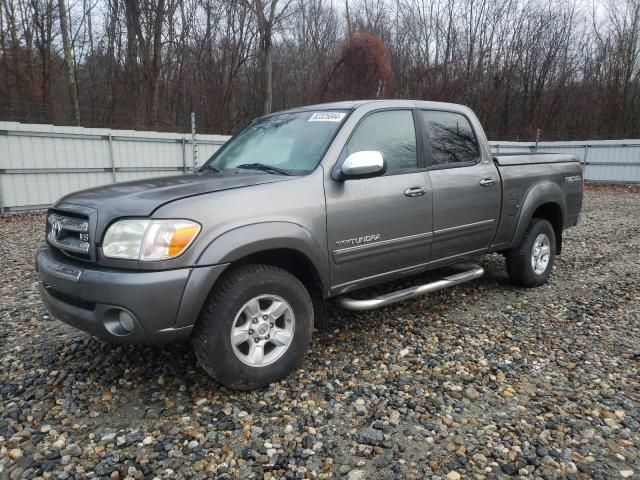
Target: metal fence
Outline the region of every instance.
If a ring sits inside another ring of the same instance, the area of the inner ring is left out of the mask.
[[[186,134],[132,131],[0,122],[0,212],[40,209],[46,207],[67,193],[105,184],[152,177],[187,173],[193,170],[194,149],[190,133]],[[196,150],[200,165],[214,153],[229,137],[218,135],[196,135]]]
[[[67,193],[104,184],[166,175],[187,173],[193,170],[193,143],[190,134],[147,132],[0,122],[0,212],[7,212],[45,208]],[[585,167],[586,179],[590,181],[640,183],[640,140],[617,140],[581,142],[539,142],[536,151],[545,152],[553,151],[577,154]],[[196,139],[198,159],[200,165],[230,137],[219,135],[198,135]],[[522,142],[490,142],[494,153],[529,152],[536,148],[534,143]]]
[[[568,153],[577,155],[584,167],[584,173],[586,181],[612,183],[640,183],[640,140],[603,140],[598,141],[540,142],[536,146],[536,142],[489,142],[494,153],[530,152],[532,151],[545,152]]]

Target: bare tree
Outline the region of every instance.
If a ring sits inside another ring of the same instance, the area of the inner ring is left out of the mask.
[[[75,68],[73,58],[71,52],[71,44],[69,32],[69,27],[67,19],[67,12],[65,4],[65,0],[58,0],[58,10],[60,22],[60,27],[63,41],[64,61],[65,66],[69,99],[72,111],[72,121],[74,125],[80,126],[80,114],[79,107],[75,74]]]
[[[273,100],[273,33],[274,29],[287,15],[293,0],[285,0],[283,3],[278,0],[252,0],[252,5],[257,18],[259,35],[259,47],[261,58],[261,64],[263,72],[263,83],[264,105],[263,112],[266,114],[271,113]],[[278,3],[282,6],[278,9]]]
[[[134,68],[137,64],[137,57],[139,53],[142,64],[142,88],[144,96],[145,124],[150,125],[156,125],[158,117],[160,77],[162,65],[162,52],[163,28],[167,13],[167,4],[165,0],[156,0],[146,3],[142,3],[135,0],[125,0],[128,34],[129,61]]]
[[[373,0],[148,0],[144,2],[133,0],[0,0],[0,119],[76,124],[79,109],[83,125],[176,130],[188,129],[190,111],[197,112],[199,132],[231,133],[261,113],[320,101],[322,97],[336,99],[384,96],[449,101],[467,104],[476,110],[492,139],[529,139],[540,129],[545,139],[625,138],[640,136],[640,0],[604,0],[595,4],[595,14],[579,0]],[[78,111],[74,105],[72,90],[76,92]],[[371,34],[375,40],[359,42]]]

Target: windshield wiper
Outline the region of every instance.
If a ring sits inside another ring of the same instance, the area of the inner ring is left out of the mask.
[[[251,169],[264,171],[266,172],[279,174],[284,175],[291,176],[292,174],[286,170],[260,163],[248,163],[246,164],[242,164],[234,167],[240,169]]]

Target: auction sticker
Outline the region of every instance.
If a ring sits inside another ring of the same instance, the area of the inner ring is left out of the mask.
[[[340,122],[345,117],[346,113],[340,112],[314,112],[307,121],[312,122]]]

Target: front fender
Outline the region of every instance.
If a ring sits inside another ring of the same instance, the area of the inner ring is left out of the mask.
[[[263,222],[240,227],[228,231],[211,240],[199,257],[189,277],[184,293],[175,327],[189,326],[193,324],[214,284],[230,264],[252,254],[275,249],[291,249],[303,254],[315,268],[323,290],[327,293],[329,280],[328,269],[328,260],[321,247],[308,230],[298,224],[287,222]]]
[[[324,291],[328,290],[329,279],[327,254],[309,230],[297,223],[276,221],[278,222],[262,222],[236,228],[225,233],[212,240],[197,260],[197,265],[215,265],[232,263],[250,255],[264,251],[278,249],[291,249],[303,254],[315,268]]]
[[[534,186],[525,194],[513,239],[508,248],[513,248],[519,245],[532,218],[534,213],[541,205],[549,203],[554,203],[560,206],[562,212],[563,224],[565,224],[566,204],[562,191],[559,185],[551,182],[545,182]]]

